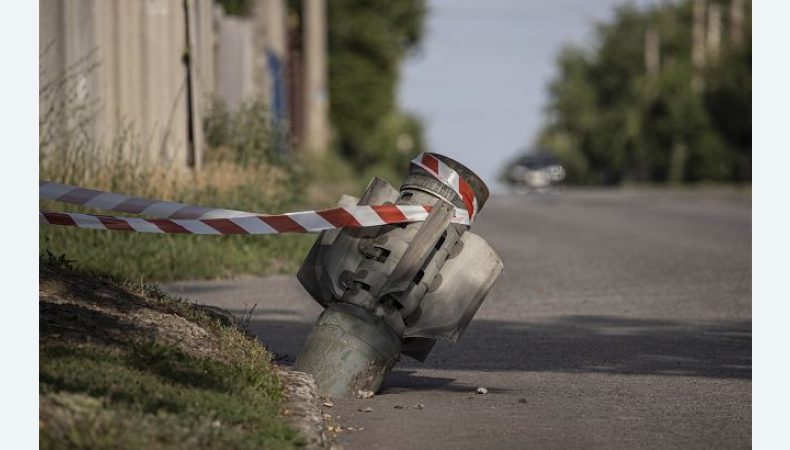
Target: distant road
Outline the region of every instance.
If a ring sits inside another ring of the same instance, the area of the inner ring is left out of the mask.
[[[339,442],[348,449],[391,448],[397,449],[566,448],[745,448],[751,444],[751,201],[749,195],[727,191],[601,191],[567,191],[543,196],[503,196],[492,198],[473,227],[501,254],[506,270],[457,346],[438,345],[425,365],[404,358],[390,377],[383,392],[372,399],[337,401],[330,411],[337,424],[365,430],[339,432]],[[275,352],[294,358],[320,310],[290,276],[231,281],[174,283],[168,286],[169,291],[241,313],[257,302],[250,328]],[[485,396],[473,393],[479,385],[489,389]],[[357,412],[361,405],[373,407],[373,412]]]

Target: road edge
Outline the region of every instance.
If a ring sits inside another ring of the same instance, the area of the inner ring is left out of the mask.
[[[328,438],[320,406],[320,400],[313,377],[309,374],[291,370],[280,367],[278,373],[283,386],[284,399],[282,413],[288,424],[300,433],[305,441],[305,449],[341,449],[339,445]]]

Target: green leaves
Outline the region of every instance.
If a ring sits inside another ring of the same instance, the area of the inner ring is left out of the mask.
[[[398,111],[395,99],[399,66],[405,56],[420,43],[426,7],[423,0],[404,0],[394,1],[376,0],[368,1],[355,0],[351,1],[328,2],[330,115],[336,131],[336,143],[342,155],[358,168],[380,165],[399,166],[417,152],[422,142],[421,128],[417,120]],[[414,144],[410,147],[402,143],[410,140]]]
[[[735,42],[727,32],[733,25],[729,13],[722,15],[720,49],[712,50],[708,29],[705,43],[706,61],[703,69],[692,67],[692,31],[694,19],[690,2],[678,4],[666,4],[644,12],[629,6],[619,9],[611,23],[599,25],[594,44],[588,48],[568,47],[559,55],[558,62],[560,75],[550,86],[549,122],[543,129],[538,144],[558,156],[567,167],[569,181],[579,183],[663,182],[732,181],[749,181],[751,154],[751,48],[750,3],[745,8],[744,42]],[[651,31],[657,37],[658,67],[651,72],[646,61],[646,38]],[[718,5],[726,12],[730,2],[721,0],[708,2],[709,8]],[[700,76],[703,82],[698,86],[691,80]]]

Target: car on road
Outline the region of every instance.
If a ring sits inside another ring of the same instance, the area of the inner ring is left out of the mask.
[[[530,152],[519,157],[506,168],[506,179],[508,183],[514,186],[542,192],[547,190],[558,183],[564,180],[566,174],[564,168],[554,156],[547,152]]]

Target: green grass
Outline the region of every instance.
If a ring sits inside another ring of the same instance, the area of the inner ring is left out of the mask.
[[[65,259],[46,256],[41,259],[40,289],[45,295],[40,298],[40,447],[44,449],[82,448],[294,448],[301,444],[300,436],[284,423],[281,416],[282,388],[269,352],[236,326],[186,301],[167,296],[154,285],[115,280],[111,277],[73,270]],[[185,318],[207,332],[200,344],[167,341],[141,326],[136,332],[124,333],[121,340],[101,341],[105,329],[117,328],[117,322],[110,319],[107,310],[129,306],[147,311],[146,317],[160,327],[167,327],[173,317]],[[66,304],[93,312],[79,320],[67,314],[60,314]]]
[[[80,268],[104,270],[117,276],[125,275],[131,278],[162,281],[182,279],[201,279],[224,278],[242,274],[263,275],[274,273],[294,273],[316,236],[304,235],[253,236],[221,236],[149,235],[130,233],[100,231],[41,225],[39,236],[39,247],[57,254],[68,254]]]
[[[237,362],[226,364],[206,358],[192,357],[174,346],[150,341],[135,344],[121,351],[110,351],[98,348],[57,345],[43,348],[40,353],[40,376],[41,394],[52,399],[46,402],[56,403],[70,397],[96,399],[95,408],[80,420],[65,427],[54,425],[41,434],[41,448],[116,448],[120,445],[129,448],[171,447],[234,448],[293,447],[297,440],[295,433],[281,422],[278,413],[280,394],[279,382],[270,370],[260,370],[256,365]],[[190,432],[170,433],[173,428]]]
[[[79,80],[100,65],[92,53],[59,74],[41,73],[39,132],[39,179],[147,198],[176,201],[203,206],[245,210],[264,214],[290,211],[305,203],[305,187],[310,179],[297,159],[275,151],[271,118],[266,108],[258,102],[247,103],[237,112],[230,113],[220,105],[212,105],[206,116],[206,135],[211,147],[205,151],[203,169],[197,173],[172,161],[149,158],[150,138],[137,133],[133,123],[129,123],[109,141],[96,140],[94,125],[99,106],[94,100],[81,100]],[[131,279],[168,280],[192,278],[216,278],[244,274],[260,275],[295,271],[315,236],[206,236],[146,235],[118,232],[107,232],[42,225],[39,230],[39,252],[49,251],[55,254],[67,254],[80,268],[101,271]],[[109,213],[47,201],[39,203],[42,210]]]
[[[316,236],[307,235],[231,236],[148,235],[136,233],[100,231],[43,225],[39,228],[39,249],[57,254],[67,254],[80,268],[98,270],[125,278],[164,281],[180,279],[223,278],[243,274],[261,275],[296,271]],[[304,204],[304,176],[296,162],[283,165],[256,162],[243,165],[228,161],[214,161],[206,164],[200,173],[138,163],[120,158],[112,161],[80,154],[75,150],[76,155],[53,154],[41,157],[40,172],[41,179],[148,198],[176,201],[203,206],[242,210],[263,213],[274,213],[290,211]],[[112,214],[43,200],[39,208],[47,210]],[[123,146],[116,152],[125,153]]]
[[[143,197],[175,201],[198,205],[265,213],[277,213],[333,206],[342,193],[360,195],[369,179],[353,172],[346,163],[335,157],[328,157],[305,164],[295,161],[286,166],[280,166],[257,163],[240,166],[234,162],[215,161],[208,163],[197,177],[190,173],[169,174],[161,169],[150,169],[130,163],[111,165],[89,160],[42,164],[41,179]],[[295,273],[317,236],[310,234],[288,234],[261,236],[232,236],[168,235],[102,231],[59,226],[41,225],[39,229],[39,249],[56,254],[66,254],[82,269],[97,270],[124,278],[160,281],[225,278],[241,275],[266,275],[276,273]],[[50,201],[41,201],[40,208],[47,210],[113,214]]]
[[[396,182],[400,175],[384,164],[359,172],[331,151],[326,157],[300,159],[297,152],[280,152],[275,138],[281,130],[274,130],[269,110],[260,102],[247,102],[237,111],[229,111],[219,99],[213,99],[203,119],[207,145],[202,170],[197,173],[174,162],[148,159],[150,139],[135,132],[134,123],[128,123],[109,143],[95,139],[93,126],[99,109],[98,102],[81,100],[79,80],[101,64],[91,53],[60,74],[41,73],[39,133],[39,179],[141,197],[182,202],[189,204],[271,214],[333,206],[342,193],[360,195],[372,174],[383,175]],[[44,225],[39,228],[39,251],[69,255],[77,267],[87,270],[97,270],[127,279],[165,281],[184,279],[208,279],[295,272],[315,239],[315,235],[224,236],[153,235],[80,229],[68,227]],[[44,200],[39,206],[43,210],[113,214]]]

